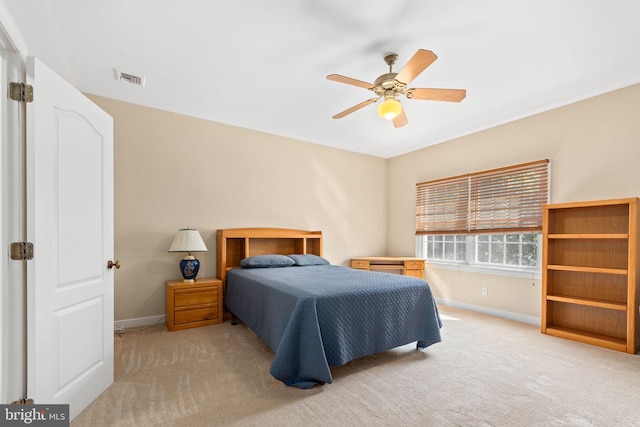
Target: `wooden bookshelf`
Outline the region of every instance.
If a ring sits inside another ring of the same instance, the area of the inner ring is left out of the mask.
[[[543,232],[543,284],[541,332],[547,334],[634,354],[640,351],[639,297],[637,252],[638,242],[638,198],[628,198],[600,201],[546,205],[544,209]]]

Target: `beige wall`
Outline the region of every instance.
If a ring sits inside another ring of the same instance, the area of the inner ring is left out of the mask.
[[[551,203],[593,200],[640,196],[640,84],[629,87],[567,106],[394,158],[388,161],[388,254],[393,255],[410,253],[414,250],[415,210],[415,183],[546,158],[551,160]],[[428,267],[427,278],[437,296],[463,303],[530,316],[539,316],[541,303],[540,281],[482,274],[465,273]],[[481,296],[482,286],[489,288],[488,296]]]
[[[332,263],[346,265],[350,257],[386,252],[387,192],[386,160],[311,144],[90,95],[91,99],[114,118],[115,232],[115,256],[123,263],[115,278],[115,320],[123,320],[165,314],[164,280],[181,278],[177,264],[183,255],[167,252],[176,231],[186,226],[199,229],[209,251],[197,256],[201,261],[200,277],[215,277],[215,230],[219,228],[248,227],[276,227],[321,230],[324,236],[324,254]]]
[[[115,319],[123,320],[164,314],[164,280],[180,278],[177,266],[181,255],[166,252],[177,229],[188,226],[199,229],[210,251],[201,255],[201,276],[215,276],[215,229],[254,226],[323,230],[325,238],[324,255],[333,263],[346,265],[349,257],[365,255],[414,255],[415,182],[429,180],[545,158],[551,159],[551,202],[607,199],[640,195],[640,121],[636,117],[640,107],[640,84],[398,157],[386,160],[175,114],[95,96],[89,97],[115,118],[115,255],[124,265],[116,274]],[[540,280],[453,271],[429,267],[426,276],[438,298],[534,317],[540,316]],[[480,295],[482,286],[490,289],[487,296]]]

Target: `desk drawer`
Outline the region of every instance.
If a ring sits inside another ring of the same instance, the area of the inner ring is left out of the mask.
[[[424,275],[422,270],[405,270],[405,275],[407,276],[414,277],[422,279],[424,279]]]
[[[365,260],[351,260],[351,268],[368,269],[370,265],[370,262]]]
[[[424,262],[422,261],[406,261],[405,266],[408,269],[416,269],[423,270],[424,268]]]

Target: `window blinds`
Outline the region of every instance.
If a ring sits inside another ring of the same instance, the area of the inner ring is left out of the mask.
[[[416,184],[416,234],[454,234],[469,233],[474,234],[504,232],[533,232],[542,230],[542,206],[549,201],[549,159],[539,161]]]

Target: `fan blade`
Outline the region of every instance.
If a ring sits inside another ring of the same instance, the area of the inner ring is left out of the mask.
[[[423,49],[419,49],[416,53],[396,76],[395,79],[402,83],[408,84],[423,71],[435,61],[437,57],[433,52]]]
[[[355,79],[336,74],[331,74],[326,77],[329,80],[352,85],[360,87],[367,89],[372,89],[376,85]]]
[[[406,96],[410,99],[456,102],[462,101],[466,96],[466,90],[462,89],[445,89],[423,88],[412,88],[407,90]]]
[[[403,107],[400,114],[396,117],[393,120],[393,124],[395,128],[403,127],[404,126],[408,124],[408,120],[406,115],[405,112],[405,108]]]
[[[333,116],[332,118],[335,119],[339,119],[360,109],[366,106],[376,102],[379,98],[371,98],[356,105],[340,113]]]

